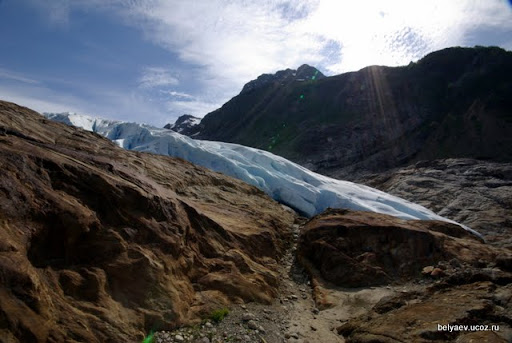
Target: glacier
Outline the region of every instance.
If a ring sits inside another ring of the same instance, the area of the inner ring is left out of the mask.
[[[438,215],[422,206],[367,186],[347,181],[330,178],[313,172],[284,158],[262,150],[229,143],[210,141],[195,140],[168,129],[158,128],[144,124],[108,120],[72,113],[43,113],[47,118],[98,133],[113,141],[121,147],[126,149],[178,157],[193,163],[241,180],[260,189],[277,201],[288,206],[309,217],[313,216],[329,208],[341,208],[382,213],[405,219],[428,220],[439,220],[456,224],[480,237],[480,234],[466,226]]]

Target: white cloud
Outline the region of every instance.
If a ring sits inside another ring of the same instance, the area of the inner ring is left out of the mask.
[[[402,65],[419,58],[432,51],[451,46],[468,44],[467,35],[474,30],[491,27],[510,30],[512,26],[512,13],[503,1],[445,1],[441,0],[421,1],[403,1],[393,0],[385,1],[369,0],[354,2],[335,0],[326,0],[320,2],[316,9],[303,24],[306,30],[339,42],[342,48],[340,60],[331,62],[326,68],[334,73],[359,69],[365,66],[374,64],[387,65]]]
[[[219,107],[218,103],[214,103],[198,100],[188,101],[178,100],[167,102],[167,108],[170,113],[177,117],[183,114],[193,114],[191,115],[202,117],[206,114],[218,108]]]
[[[244,83],[256,77],[260,74],[292,66],[298,66],[304,62],[318,62],[322,60],[321,50],[326,40],[317,35],[298,30],[294,19],[283,15],[282,6],[286,4],[295,12],[299,13],[312,8],[314,3],[305,2],[299,3],[279,1],[162,1],[136,2],[128,12],[130,23],[138,20],[148,38],[178,55],[184,61],[202,67],[202,79],[206,86],[219,88],[219,93],[228,91],[231,96],[235,87],[240,90]]]
[[[225,0],[174,0],[154,0],[150,1],[134,1],[122,11],[131,23],[138,23],[149,39],[178,55],[184,61],[201,66],[204,88],[217,87],[217,96],[223,99],[235,95],[243,84],[263,73],[308,63],[315,65],[331,74],[358,69],[371,64],[392,65],[401,65],[417,59],[432,51],[450,46],[472,44],[468,39],[469,32],[483,28],[512,29],[512,14],[505,1],[443,0],[416,1],[404,0],[365,0],[356,2],[344,0],[304,0],[300,1],[278,0],[245,1]]]
[[[165,94],[167,94],[171,96],[171,97],[187,99],[194,99],[194,96],[191,95],[183,92],[173,91],[161,91]]]
[[[139,80],[139,86],[142,88],[151,88],[174,85],[178,85],[179,81],[170,71],[164,68],[158,67],[146,67],[143,71],[141,76]]]
[[[184,61],[202,67],[202,73],[205,84],[210,86],[216,83],[220,93],[240,86],[262,73],[290,67],[297,67],[303,63],[313,64],[332,73],[355,70],[370,64],[399,65],[421,57],[431,51],[454,45],[478,44],[485,45],[485,42],[471,42],[469,38],[472,32],[482,29],[512,32],[512,11],[506,0],[427,0],[423,1],[399,0],[362,0],[357,2],[348,0],[155,0],[52,0],[49,4],[34,0],[27,0],[45,10],[51,21],[68,22],[72,8],[113,11],[125,19],[125,24],[142,29],[148,39],[176,54]],[[143,87],[150,87],[176,84],[176,78],[161,68],[148,68],[141,80]],[[507,48],[510,42],[502,42]]]
[[[40,83],[40,82],[31,78],[29,78],[21,74],[15,72],[0,68],[0,79],[7,79],[29,84],[36,84]]]
[[[72,20],[73,9],[108,11],[122,18],[125,24],[141,30],[147,39],[166,49],[181,60],[182,65],[190,67],[185,78],[178,77],[173,67],[152,66],[143,68],[138,81],[138,89],[130,102],[141,101],[152,109],[151,100],[157,102],[169,112],[177,115],[185,113],[201,116],[218,107],[238,93],[245,83],[261,74],[288,68],[295,68],[304,63],[315,65],[328,74],[332,74],[359,69],[368,65],[402,65],[418,59],[430,52],[450,46],[461,45],[486,45],[486,40],[511,49],[512,43],[509,38],[502,42],[484,35],[500,34],[505,37],[512,37],[512,10],[505,0],[385,0],[363,0],[357,1],[337,0],[160,0],[55,0],[47,9],[51,20],[64,22]],[[155,95],[158,91],[166,91],[171,98]],[[187,86],[191,81],[194,85],[194,92]]]

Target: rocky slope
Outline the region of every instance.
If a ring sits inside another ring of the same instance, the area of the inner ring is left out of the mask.
[[[50,121],[30,110],[11,103],[0,103],[0,342],[119,342],[140,341],[150,330],[169,329],[195,321],[226,305],[251,301],[269,303],[279,292],[278,262],[284,253],[294,215],[253,187],[178,159],[124,150],[99,135]]]
[[[508,342],[512,341],[512,254],[510,249],[510,164],[468,159],[436,160],[365,177],[365,182],[418,202],[482,231],[489,245],[456,225],[447,222],[402,220],[382,214],[332,209],[305,222],[251,186],[175,158],[124,150],[99,135],[49,121],[28,109],[0,101],[0,342],[97,342],[140,341],[153,330],[156,342],[264,342],[271,343],[294,342]],[[226,306],[230,312],[222,322],[200,321]],[[438,325],[468,325],[468,330],[438,330]],[[472,325],[488,325],[487,332]]]
[[[197,342],[201,343],[224,342],[276,343],[289,342],[307,343],[320,342],[386,342],[509,342],[512,338],[512,287],[512,252],[488,245],[458,226],[443,222],[402,220],[386,215],[351,210],[330,210],[301,225],[294,225],[294,246],[288,251],[279,270],[282,281],[278,296],[270,305],[246,304],[231,307],[229,314],[221,322],[207,321],[195,326],[159,332],[155,336],[157,343]],[[462,325],[457,331],[439,330],[437,326]]]
[[[383,173],[366,176],[358,181],[422,205],[441,215],[466,225],[482,233],[486,240],[491,244],[512,249],[512,164],[468,159],[442,159],[444,160],[422,161],[407,167],[389,170]]]
[[[355,72],[300,82],[272,82],[277,76],[266,76],[247,84],[241,93],[202,120],[200,133],[195,137],[243,144],[271,151],[323,174],[340,178],[353,178],[364,171],[376,172],[410,164],[416,161],[453,157],[466,157],[504,161],[512,161],[512,116],[512,53],[498,48],[452,48],[435,52],[410,65],[396,68],[373,66]]]
[[[512,332],[512,251],[484,244],[456,225],[434,221],[407,221],[385,215],[344,210],[331,210],[317,216],[305,225],[299,241],[298,256],[312,276],[315,300],[319,308],[338,308],[344,291],[337,286],[352,287],[390,285],[401,290],[375,301],[375,305],[358,316],[347,317],[340,313],[339,318],[347,322],[336,329],[346,342],[357,343],[384,342],[511,342]],[[467,326],[453,331],[439,329],[438,325],[448,325]],[[366,297],[370,299],[381,291],[377,288],[370,288]]]

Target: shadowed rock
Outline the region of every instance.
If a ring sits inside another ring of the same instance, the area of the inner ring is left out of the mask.
[[[511,113],[512,103],[512,52],[495,47],[460,48],[454,47],[434,52],[414,63],[400,67],[369,66],[358,71],[312,80],[286,82],[277,76],[293,75],[289,69],[270,75],[263,75],[245,85],[241,93],[216,110],[206,115],[201,122],[198,138],[236,143],[270,151],[325,175],[342,179],[357,180],[358,176],[367,172],[379,172],[425,160],[455,157],[475,158],[506,162],[512,161]]]
[[[426,221],[404,220],[382,214],[345,210],[329,210],[317,216],[307,223],[301,235],[299,245],[299,256],[308,261],[319,270],[323,278],[340,286],[359,287],[384,284],[392,281],[412,279],[420,275],[423,267],[435,264],[441,261],[448,261],[454,258],[467,263],[473,263],[481,259],[494,260],[501,252],[481,243],[478,238],[457,225],[438,221]]]

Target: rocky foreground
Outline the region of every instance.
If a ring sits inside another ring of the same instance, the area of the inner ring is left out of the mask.
[[[509,342],[512,338],[512,252],[507,249],[493,247],[481,241],[456,225],[433,221],[406,221],[380,214],[333,210],[312,219],[304,228],[298,251],[306,266],[310,266],[313,282],[315,299],[319,308],[327,308],[338,305],[335,295],[338,291],[333,285],[353,288],[357,287],[391,285],[403,288],[389,296],[381,298],[367,313],[349,318],[347,322],[336,329],[346,342],[421,342],[444,341],[469,342]],[[447,332],[438,326],[459,325],[468,326],[466,330]],[[486,331],[475,329],[481,325],[490,329]],[[491,330],[492,325],[500,329]]]
[[[300,226],[295,225],[295,243],[287,253],[280,271],[282,281],[278,296],[269,306],[252,303],[232,306],[228,315],[219,323],[206,319],[202,324],[173,331],[158,332],[154,337],[156,342],[164,343],[175,342],[265,342],[269,343],[290,342],[349,342],[353,343],[442,342],[511,342],[512,335],[512,254],[510,250],[489,245],[456,225],[435,221],[407,221],[381,214],[344,210],[329,210]]]

